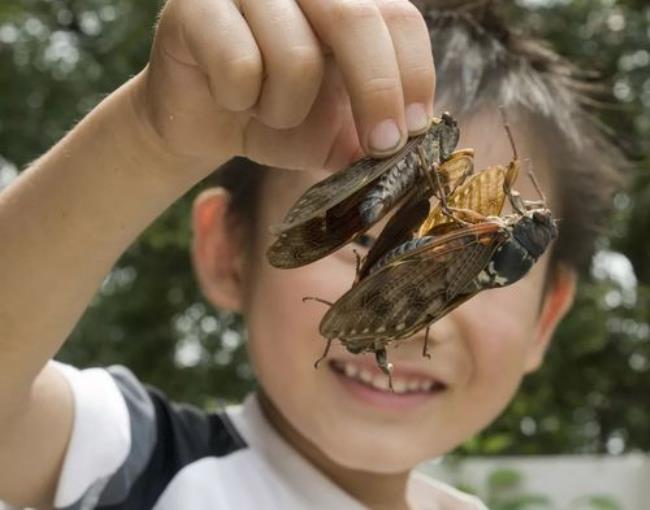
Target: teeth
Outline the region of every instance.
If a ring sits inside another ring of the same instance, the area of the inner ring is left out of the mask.
[[[402,379],[397,378],[393,378],[393,388],[395,393],[405,393],[407,389],[407,381]]]
[[[365,369],[361,369],[359,374],[359,378],[364,382],[369,383],[371,383],[373,378],[371,373],[367,370]]]
[[[353,377],[357,375],[358,369],[356,366],[349,363],[344,364],[344,369],[346,376],[351,377]]]
[[[371,383],[373,387],[384,391],[389,389],[389,380],[387,376],[382,374],[383,375],[378,375],[374,377]]]
[[[360,381],[381,391],[390,391],[389,378],[384,374],[379,374],[375,375],[369,370],[348,362],[339,363],[335,362],[336,367],[348,377]],[[436,384],[433,380],[412,379],[408,379],[397,377],[393,377],[393,389],[395,394],[404,394],[410,392],[429,392]]]
[[[422,381],[420,385],[421,389],[425,391],[430,391],[433,386],[433,382],[431,381]]]

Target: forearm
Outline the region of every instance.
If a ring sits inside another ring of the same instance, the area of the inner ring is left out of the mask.
[[[0,374],[0,403],[29,388],[33,379],[46,362],[61,346],[114,262],[134,238],[170,204],[219,163],[176,158],[165,152],[153,133],[144,126],[134,106],[133,93],[139,82],[137,77],[106,99],[49,152],[38,160],[0,195]]]

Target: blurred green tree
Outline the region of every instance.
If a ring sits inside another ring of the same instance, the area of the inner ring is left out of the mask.
[[[610,236],[602,239],[590,273],[584,274],[576,306],[558,333],[543,370],[525,380],[521,393],[503,416],[484,433],[468,442],[461,450],[471,453],[623,452],[633,450],[650,450],[650,416],[645,407],[650,388],[650,238],[650,159],[640,157],[650,151],[650,6],[643,0],[520,0],[508,3],[508,11],[517,27],[547,37],[559,52],[610,79],[612,91],[618,102],[603,110],[603,119],[617,136],[638,158],[638,170],[629,191],[616,196],[617,213]],[[194,281],[189,258],[189,212],[196,190],[192,190],[153,224],[120,258],[58,357],[79,366],[125,363],[143,379],[167,391],[172,397],[206,406],[239,399],[255,385],[243,346],[246,337],[239,317],[212,309],[205,303]],[[8,183],[24,166],[48,148],[105,95],[145,65],[159,2],[127,0],[5,0],[0,5],[0,186]]]

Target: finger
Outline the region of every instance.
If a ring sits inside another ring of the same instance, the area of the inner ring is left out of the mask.
[[[241,8],[262,53],[265,69],[265,79],[257,107],[257,116],[269,126],[280,129],[294,127],[300,124],[307,116],[318,93],[324,72],[324,58],[317,39],[303,13],[293,0],[269,0],[262,2],[258,0],[241,0]]]
[[[348,97],[338,70],[331,58],[326,58],[324,79],[314,106],[305,120],[299,127],[285,130],[273,129],[254,118],[248,125],[246,146],[253,151],[246,154],[249,158],[270,166],[297,169],[319,169],[338,170],[360,157],[358,140],[353,121]]]
[[[404,97],[406,123],[410,134],[420,134],[426,130],[433,115],[433,105],[435,90],[435,72],[429,31],[420,12],[412,3],[406,0],[374,0],[378,6],[390,33],[397,58],[401,79]]]
[[[230,111],[244,111],[254,106],[258,99],[262,85],[263,71],[263,60],[254,37],[241,13],[231,0],[197,0],[192,2],[178,1],[174,7],[180,9],[181,31],[191,56],[207,76],[212,97],[219,106]]]
[[[381,156],[393,153],[401,147],[405,141],[407,131],[405,121],[403,95],[399,67],[389,31],[374,0],[298,0],[318,36],[332,51],[350,96],[355,122],[363,148],[366,152],[375,156]]]

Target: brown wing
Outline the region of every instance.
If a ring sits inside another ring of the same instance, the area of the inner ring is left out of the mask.
[[[395,339],[411,335],[421,327],[436,320],[452,308],[459,295],[454,295],[455,289],[462,289],[466,295],[468,285],[485,266],[496,249],[507,237],[507,232],[499,221],[486,221],[434,239],[431,243],[403,255],[360,282],[340,298],[327,312],[320,324],[320,333],[327,338],[341,338],[346,344],[374,337]]]
[[[267,251],[267,257],[270,263],[275,267],[287,269],[301,266],[317,260],[333,252],[370,228],[372,226],[364,224],[358,212],[358,200],[355,194],[336,206],[335,210],[327,212],[323,217],[317,216],[280,234]]]
[[[470,209],[484,216],[499,216],[507,197],[503,186],[509,179],[510,167],[497,165],[488,168],[468,178],[466,182],[458,187],[447,199],[448,204],[451,208]],[[427,219],[422,225],[419,231],[419,235],[424,236],[439,224],[449,223],[449,219],[443,212],[441,207],[438,203],[431,211]]]
[[[279,234],[288,230],[317,216],[322,216],[331,208],[338,204],[369,184],[404,158],[420,143],[425,135],[420,135],[409,140],[401,150],[392,156],[381,160],[367,157],[362,159],[345,169],[335,173],[311,187],[304,193],[290,209],[282,223],[272,227],[273,233]]]

